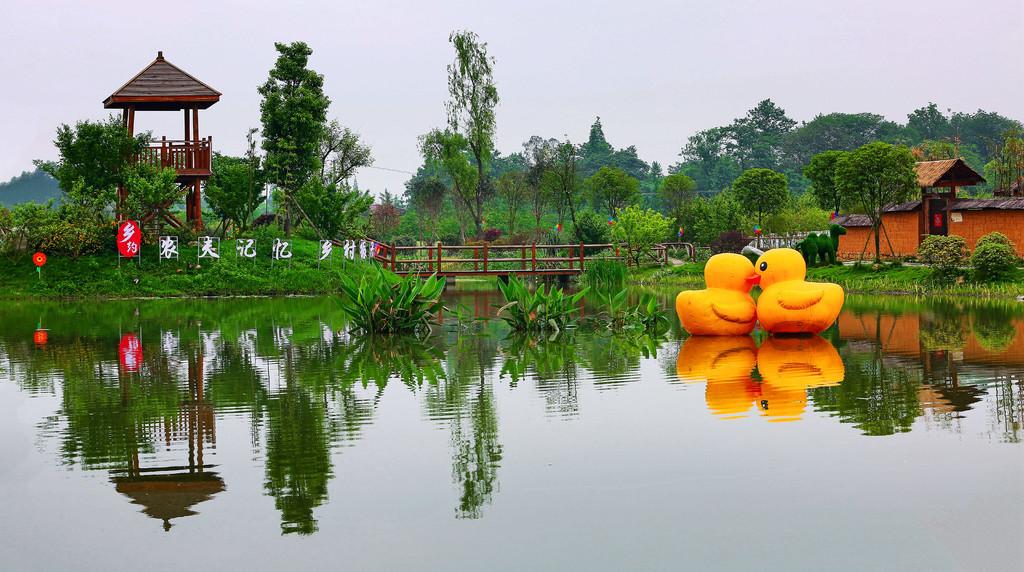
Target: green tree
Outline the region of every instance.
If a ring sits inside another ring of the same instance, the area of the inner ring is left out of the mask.
[[[448,37],[456,51],[455,61],[447,67],[450,99],[446,106],[449,132],[460,135],[477,171],[473,186],[454,186],[455,195],[471,213],[477,236],[483,231],[484,202],[489,192],[487,177],[488,163],[494,148],[493,142],[496,129],[495,108],[499,100],[498,93],[493,81],[493,70],[494,58],[488,55],[486,43],[480,42],[476,34],[470,31],[455,31]]]
[[[58,129],[54,142],[59,154],[58,161],[35,161],[36,166],[56,179],[70,201],[99,213],[115,202],[118,187],[124,184],[131,170],[132,160],[135,154],[145,147],[149,140],[149,134],[130,135],[119,118],[111,116],[105,121],[80,121],[73,127],[63,123]]]
[[[671,227],[671,220],[656,211],[649,209],[644,209],[636,205],[630,205],[619,212],[616,223],[612,228],[612,239],[626,244],[627,254],[635,264],[639,264],[642,256],[650,251],[651,247],[665,240]]]
[[[835,184],[835,176],[836,164],[840,158],[844,156],[846,151],[824,151],[813,156],[808,164],[803,168],[803,175],[811,181],[810,191],[821,208],[838,213],[842,205],[842,196]]]
[[[911,130],[918,139],[929,139],[936,140],[950,136],[952,132],[949,119],[940,111],[935,103],[930,102],[925,106],[914,110],[908,115],[907,128]]]
[[[524,153],[527,165],[528,201],[531,213],[534,217],[535,230],[540,229],[540,221],[549,202],[550,194],[544,182],[554,162],[555,150],[559,144],[556,139],[544,139],[538,136],[532,136],[527,142],[523,143]]]
[[[784,110],[769,99],[761,101],[742,118],[736,119],[729,129],[730,138],[726,146],[743,169],[757,168],[775,169],[780,167],[782,162],[782,146],[784,137],[797,123],[787,116]]]
[[[658,193],[671,214],[678,219],[683,209],[696,195],[696,184],[694,180],[684,174],[676,173],[665,177],[658,188]]]
[[[592,204],[607,210],[609,216],[613,216],[621,209],[631,204],[638,202],[640,198],[639,181],[627,174],[624,170],[613,167],[602,167],[586,180],[586,187],[589,193]]]
[[[337,120],[332,120],[326,127],[319,144],[320,177],[326,187],[339,187],[347,184],[348,180],[353,177],[357,169],[373,165],[372,151],[369,146],[360,141],[360,136],[349,128],[341,126]]]
[[[575,233],[578,226],[576,215],[578,198],[581,186],[577,171],[579,156],[579,147],[567,139],[555,147],[551,166],[547,173],[547,182],[559,216],[559,225],[562,222],[565,210],[568,209]],[[575,239],[580,240],[578,234]]]
[[[582,177],[587,178],[591,176],[601,168],[612,165],[614,149],[606,139],[600,117],[596,118],[590,129],[588,140],[580,146],[580,163],[579,170]]]
[[[319,155],[326,127],[326,116],[330,101],[323,91],[323,76],[307,67],[312,49],[302,41],[289,44],[274,43],[279,55],[266,81],[258,90],[263,99],[260,106],[264,149],[266,153],[265,166],[268,181],[276,186],[282,197],[285,209],[284,228],[286,235],[290,236],[292,225],[292,208],[297,191],[304,188],[321,166]]]
[[[313,177],[294,194],[293,199],[296,206],[321,238],[326,239],[341,237],[352,237],[365,236],[368,212],[374,201],[373,197],[355,188],[345,188],[325,187],[318,178]]]
[[[143,163],[131,166],[125,173],[124,185],[126,193],[125,200],[122,206],[122,211],[125,216],[135,219],[141,219],[150,213],[163,209],[165,205],[173,202],[180,197],[181,193],[177,180],[177,172],[170,168],[160,168]],[[158,224],[162,227],[162,218],[156,217]]]
[[[756,168],[744,171],[733,184],[733,188],[740,203],[752,211],[759,226],[762,224],[764,216],[777,213],[785,207],[789,200],[789,195],[786,176],[770,169]]]
[[[895,123],[887,120],[881,115],[869,113],[830,113],[818,115],[785,135],[783,145],[787,163],[795,168],[808,164],[815,155],[827,151],[850,151],[870,142],[881,140],[892,143],[899,142],[906,138],[904,129]]]
[[[234,225],[236,230],[240,232],[247,230],[252,215],[263,201],[264,184],[261,166],[262,160],[256,152],[255,134],[257,130],[251,128],[247,136],[248,145],[245,157],[233,157],[217,154],[213,157],[212,173],[205,190],[205,198],[211,209],[222,220],[222,234],[225,234],[229,223]]]
[[[516,220],[521,203],[526,197],[529,190],[526,173],[521,171],[511,171],[503,174],[497,182],[497,194],[504,199],[508,212],[508,233],[511,235],[515,233],[515,226]]]
[[[420,222],[420,239],[425,235],[432,240],[436,240],[439,220],[444,207],[447,188],[443,182],[437,176],[415,177],[406,183],[407,202],[417,214]]]
[[[845,202],[857,207],[869,217],[873,230],[876,262],[880,260],[880,237],[883,210],[886,206],[911,199],[919,193],[914,166],[914,157],[907,147],[879,142],[874,142],[863,146],[839,158],[835,171],[835,183]]]

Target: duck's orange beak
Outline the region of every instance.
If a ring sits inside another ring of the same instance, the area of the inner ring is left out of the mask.
[[[754,273],[746,278],[746,282],[748,286],[748,289],[754,286],[759,284],[761,280],[761,274]]]

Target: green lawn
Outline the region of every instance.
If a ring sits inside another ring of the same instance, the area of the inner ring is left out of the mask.
[[[122,259],[119,267],[116,253],[82,257],[76,260],[56,255],[50,256],[39,277],[28,253],[12,257],[0,256],[0,298],[41,297],[119,297],[319,294],[335,292],[342,272],[351,272],[366,267],[364,262],[343,262],[340,247],[334,250],[335,263],[317,266],[318,242],[295,238],[292,242],[292,261],[275,261],[272,267],[268,244],[259,244],[259,257],[255,260],[235,258],[233,241],[223,241],[221,259],[196,261],[196,246],[182,245],[179,261],[158,262],[156,246],[146,244],[141,266],[134,260]]]

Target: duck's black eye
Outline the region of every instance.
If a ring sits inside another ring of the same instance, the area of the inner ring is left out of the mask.
[[[759,267],[762,272],[765,271],[766,271],[768,264],[767,266],[767,262],[761,262],[761,265],[760,263]]]

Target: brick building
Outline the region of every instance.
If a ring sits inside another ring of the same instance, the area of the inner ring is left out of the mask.
[[[1024,258],[1024,197],[984,199],[957,198],[958,188],[984,182],[983,178],[960,159],[920,162],[915,165],[922,199],[888,206],[883,213],[882,222],[881,253],[883,257],[914,256],[921,241],[928,236],[953,234],[964,237],[970,250],[981,236],[994,231],[1003,232],[1014,242],[1017,255]],[[874,256],[874,242],[870,220],[866,214],[851,214],[838,217],[835,222],[847,228],[847,234],[840,237],[838,256],[848,259]]]

